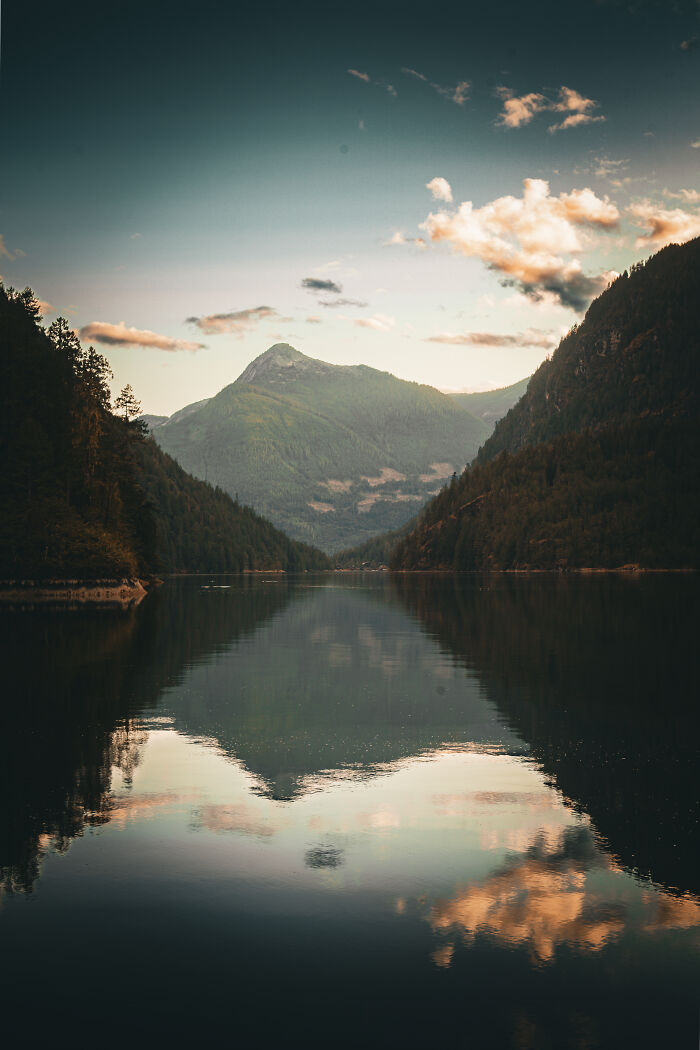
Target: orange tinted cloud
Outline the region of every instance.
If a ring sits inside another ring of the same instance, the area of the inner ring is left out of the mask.
[[[203,344],[176,339],[146,330],[127,327],[123,321],[116,324],[96,321],[83,326],[79,331],[80,338],[86,341],[121,347],[134,346],[158,349],[168,351],[179,351],[184,350],[193,351],[203,348]]]
[[[644,231],[636,240],[635,247],[640,248],[652,247],[659,248],[671,243],[683,243],[700,235],[700,213],[686,211],[680,208],[665,209],[649,200],[642,200],[630,206],[628,210],[633,222]]]
[[[555,296],[561,304],[580,311],[605,287],[612,275],[586,276],[576,255],[587,247],[581,229],[613,229],[619,224],[619,209],[606,197],[601,199],[589,188],[551,196],[548,182],[540,179],[525,179],[522,199],[511,196],[499,198],[477,209],[471,201],[462,202],[456,211],[431,213],[421,226],[433,242],[447,241],[458,253],[479,258],[490,268],[500,273],[507,283],[518,284],[524,294],[539,300],[547,292]]]
[[[550,126],[548,130],[552,133],[585,124],[605,121],[605,116],[593,112],[598,106],[597,101],[585,97],[575,90],[564,86],[559,89],[557,101],[552,101],[541,93],[533,92],[518,97],[507,87],[498,87],[497,93],[503,101],[503,110],[496,123],[509,128],[517,128],[530,123],[535,116],[543,112],[555,112],[567,115],[559,122]]]
[[[206,334],[218,334],[231,333],[241,337],[256,326],[260,321],[278,317],[276,310],[268,306],[259,306],[259,307],[199,317],[190,317],[186,319],[187,323],[195,325]]]

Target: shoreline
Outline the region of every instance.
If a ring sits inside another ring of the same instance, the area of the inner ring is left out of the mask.
[[[138,605],[148,593],[148,588],[157,585],[160,581],[135,578],[89,580],[83,579],[35,581],[29,580],[18,580],[0,581],[0,606],[17,605],[24,607],[35,605],[57,605],[78,608],[89,605],[125,608]]]

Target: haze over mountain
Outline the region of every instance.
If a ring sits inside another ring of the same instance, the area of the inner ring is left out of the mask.
[[[415,531],[398,543],[392,560],[396,568],[518,568],[613,567],[629,563],[662,568],[697,567],[700,563],[700,294],[700,238],[680,246],[671,244],[646,262],[621,275],[591,306],[580,326],[575,326],[529,381],[526,393],[497,426],[480,451],[477,462],[426,508]]]
[[[287,344],[276,344],[249,364],[240,377],[213,398],[185,408],[152,430],[156,441],[190,473],[219,486],[266,516],[291,536],[330,550],[352,546],[378,533],[402,526],[454,471],[459,472],[472,459],[491,427],[462,407],[455,399],[433,388],[406,381],[364,365],[340,366],[309,358]]]

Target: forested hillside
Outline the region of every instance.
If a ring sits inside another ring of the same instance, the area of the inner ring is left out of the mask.
[[[509,386],[491,390],[470,393],[462,392],[455,392],[448,394],[457,404],[484,422],[488,427],[492,427],[500,419],[515,405],[526,391],[529,381],[529,376]]]
[[[360,543],[380,532],[402,526],[430,496],[440,489],[452,472],[470,462],[490,428],[435,388],[405,381],[365,366],[337,366],[311,359],[285,344],[277,344],[253,361],[238,379],[209,400],[186,408],[152,430],[157,443],[192,474],[216,484],[264,514],[291,535],[332,550]]]
[[[635,564],[651,568],[700,568],[700,239],[681,246],[670,246],[620,278],[592,304],[583,322],[564,339],[553,356],[532,376],[525,395],[500,423],[479,453],[478,461],[425,508],[413,533],[398,543],[391,558],[396,569],[479,569],[607,567]]]
[[[182,570],[225,571],[250,568],[298,568],[327,567],[328,561],[321,553],[294,543],[249,509],[238,506],[227,495],[189,477],[143,436],[143,428],[134,416],[134,400],[128,401],[121,418],[111,412],[108,361],[91,347],[84,349],[64,318],[43,329],[37,301],[29,289],[20,294],[0,287],[0,389],[3,395],[0,428],[0,579],[116,578]]]

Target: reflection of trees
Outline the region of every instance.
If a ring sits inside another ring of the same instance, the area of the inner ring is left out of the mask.
[[[404,609],[381,577],[364,588],[349,581],[318,589],[299,590],[310,598],[289,608],[283,618],[199,676],[194,670],[190,688],[168,698],[176,726],[189,734],[216,738],[219,745],[259,778],[260,790],[278,799],[290,799],[319,786],[324,776],[368,777],[385,771],[398,761],[455,742],[493,743],[503,735],[490,706],[482,701],[476,688],[466,697],[462,673],[436,658],[435,646],[426,640],[422,630],[407,620]]]
[[[1,614],[0,648],[5,690],[0,738],[0,884],[7,890],[29,890],[38,875],[41,858],[48,846],[64,851],[86,827],[103,824],[118,815],[110,792],[113,768],[119,768],[128,784],[147,735],[134,728],[137,717],[157,702],[163,688],[180,680],[185,669],[252,630],[286,604],[294,585],[283,580],[271,587],[254,578],[236,579],[230,591],[203,591],[198,580],[173,581],[135,609],[51,611]]]
[[[694,771],[699,713],[696,698],[700,653],[695,637],[698,585],[693,577],[646,576],[640,577],[595,576],[591,577],[442,576],[425,574],[393,577],[394,586],[412,612],[441,644],[479,674],[484,688],[514,730],[530,743],[534,755],[565,796],[589,813],[623,863],[675,888],[698,890],[694,838],[699,816]]]

